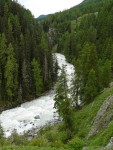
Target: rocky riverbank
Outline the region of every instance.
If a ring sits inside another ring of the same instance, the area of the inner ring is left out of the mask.
[[[13,106],[5,106],[1,107],[0,105],[0,113],[1,115],[2,111],[8,110],[14,108]]]
[[[56,119],[49,121],[43,126],[37,127],[38,128],[33,128],[27,132],[27,136],[28,140],[32,140],[34,138],[38,136],[38,132],[42,129],[46,128],[44,127],[55,125],[61,122],[63,120],[61,119]]]

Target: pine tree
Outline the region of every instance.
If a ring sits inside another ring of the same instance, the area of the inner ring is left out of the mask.
[[[44,81],[47,82],[49,76],[48,67],[48,58],[47,60],[48,52],[48,47],[45,35],[44,31],[42,34],[41,43],[41,50],[44,57],[43,64],[43,71]]]
[[[13,41],[13,29],[12,24],[10,18],[8,18],[7,31],[7,41],[10,43],[14,42]]]
[[[104,85],[103,84],[103,64],[101,59],[98,60],[98,61],[96,75],[97,79],[97,83],[98,91],[99,92],[103,89]]]
[[[3,33],[0,37],[0,100],[5,98],[2,97],[5,97],[5,82],[4,77],[5,67],[7,56],[7,48],[5,34]]]
[[[84,96],[85,98],[85,102],[91,102],[98,93],[97,80],[95,72],[92,68],[89,73],[87,82],[85,88]]]
[[[38,61],[35,60],[35,57],[32,62],[31,62],[33,74],[34,81],[35,83],[34,82],[35,86],[35,92],[36,96],[39,96],[40,95],[42,91],[43,85],[42,79],[40,66],[38,62]]]
[[[59,70],[58,62],[54,54],[53,57],[53,66],[52,77],[53,81],[56,81],[58,78],[58,68]]]
[[[110,61],[107,59],[104,64],[103,69],[103,73],[102,77],[103,75],[102,81],[103,79],[103,85],[104,87],[108,87],[109,84],[111,80],[112,75],[111,70],[111,61]]]
[[[85,92],[85,88],[88,80],[88,76],[91,69],[93,69],[95,72],[97,69],[97,59],[98,61],[97,56],[97,54],[95,45],[91,43],[85,43],[80,57],[78,60],[79,64],[79,67],[78,67],[80,71],[79,70],[79,75],[77,71],[77,75],[81,78],[80,81],[81,82],[80,85],[80,92],[81,100],[83,100],[84,102],[85,98],[85,94],[84,96]]]
[[[31,81],[31,79],[30,72],[31,74],[30,70],[31,72],[31,67],[30,63],[26,60],[24,59],[22,63],[22,93],[24,94],[23,97],[23,98],[28,99],[26,98],[30,98],[31,90],[31,83],[30,85]]]
[[[64,101],[66,101],[67,97],[67,90],[68,92],[67,82],[66,78],[65,67],[63,66],[60,77],[59,78],[59,82],[57,84],[56,93],[54,101],[55,99],[55,106],[54,107],[56,108],[59,115],[59,116],[63,117],[63,115],[62,110]]]
[[[18,75],[18,66],[16,62],[14,51],[14,50],[11,43],[10,43],[7,50],[8,54],[7,52],[8,57],[7,55],[7,60],[5,68],[5,74],[6,84],[6,88],[7,96],[9,100],[13,100],[14,97],[17,93],[16,89],[17,90],[18,83],[17,79]]]
[[[59,81],[56,88],[56,94],[54,99],[55,103],[54,106],[57,110],[57,112],[59,116],[59,117],[63,118],[64,124],[67,130],[71,132],[69,133],[73,132],[73,113],[72,100],[69,98],[68,93],[68,89],[66,75],[65,68],[64,65],[61,72],[61,76],[59,77]]]
[[[72,79],[72,85],[70,91],[71,96],[72,100],[73,106],[78,108],[79,107],[79,103],[80,89],[80,78],[76,73]]]
[[[0,37],[0,66],[1,64],[3,68],[6,62],[6,58],[7,54],[6,50],[7,51],[6,38],[4,32]]]

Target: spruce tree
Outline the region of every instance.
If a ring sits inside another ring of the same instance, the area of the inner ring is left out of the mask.
[[[5,81],[4,77],[5,67],[7,56],[7,48],[5,34],[3,33],[0,37],[0,101],[2,99],[3,100],[5,96]]]
[[[55,106],[54,106],[57,110],[58,113],[60,117],[63,117],[63,113],[62,108],[63,110],[63,104],[66,100],[67,99],[68,89],[66,75],[65,68],[64,65],[61,71],[61,74],[59,78],[59,80],[57,84],[56,91],[55,100],[54,98],[55,102]]]
[[[72,136],[71,135],[73,131],[73,110],[72,103],[72,99],[69,98],[68,91],[69,93],[68,89],[66,75],[65,68],[64,65],[61,71],[61,77],[60,75],[59,80],[57,84],[56,90],[56,94],[54,99],[55,103],[54,106],[57,110],[57,112],[60,118],[61,117],[63,119],[65,127],[68,132],[68,136]]]
[[[95,72],[92,68],[89,73],[87,82],[85,88],[84,96],[85,98],[85,102],[91,102],[98,93],[97,80]]]
[[[39,96],[41,94],[43,86],[43,82],[42,79],[40,66],[38,62],[38,61],[35,60],[35,57],[32,62],[31,62],[33,74],[33,76],[35,87],[35,92],[36,96]]]
[[[10,43],[7,50],[7,56],[8,54],[7,59],[7,60],[5,68],[5,73],[6,87],[7,96],[9,100],[13,100],[13,99],[15,95],[16,93],[17,95],[17,90],[16,92],[18,85],[18,80],[17,82],[18,72],[18,66],[16,62],[14,51],[14,50],[11,43]]]
[[[104,87],[108,87],[111,80],[112,75],[111,68],[111,61],[107,59],[104,64],[103,69],[103,76],[102,81],[103,79],[103,85]]]
[[[72,79],[72,85],[70,91],[71,96],[72,100],[73,106],[77,108],[79,107],[79,103],[80,89],[80,78],[76,73]]]

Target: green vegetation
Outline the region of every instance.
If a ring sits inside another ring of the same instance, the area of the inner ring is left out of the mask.
[[[84,107],[80,109],[75,111],[74,114],[73,118],[74,122],[74,129],[75,133],[71,139],[69,139],[69,136],[67,130],[63,127],[65,127],[65,124],[63,122],[53,126],[49,126],[42,128],[38,134],[38,137],[35,138],[30,141],[27,141],[26,139],[26,135],[22,136],[18,136],[15,132],[13,135],[13,138],[6,139],[2,137],[3,135],[3,133],[1,129],[0,146],[1,146],[4,148],[10,149],[9,145],[10,147],[12,144],[13,149],[17,148],[21,150],[22,149],[23,150],[29,148],[28,150],[30,149],[30,148],[34,150],[36,148],[40,150],[41,149],[43,149],[42,150],[47,148],[51,150],[57,149],[60,150],[60,149],[63,150],[63,149],[70,150],[75,148],[75,147],[79,150],[81,150],[83,146],[84,147],[88,147],[88,150],[92,150],[97,149],[106,145],[109,141],[110,137],[112,137],[113,133],[112,127],[113,125],[113,121],[109,123],[109,124],[106,128],[102,129],[96,134],[88,139],[86,139],[86,137],[92,125],[92,122],[102,104],[109,96],[113,95],[113,87],[105,90],[105,91],[95,98],[95,100],[89,104],[85,105]],[[4,146],[8,145],[5,148]],[[43,147],[45,147],[46,148],[41,148]],[[13,141],[10,140],[14,139],[13,140]],[[22,144],[23,146],[23,147],[21,146]],[[16,146],[18,147],[13,147]]]
[[[12,106],[17,105],[22,102],[26,100],[30,100],[41,95],[42,93],[50,88],[53,82],[53,68],[52,51],[51,53],[52,48],[49,47],[48,37],[43,26],[43,24],[39,24],[37,20],[34,19],[30,11],[28,10],[27,10],[16,1],[9,0],[5,1],[1,0],[0,3],[0,107],[4,106],[6,107],[10,105]]]
[[[35,88],[36,88],[35,91],[36,91],[35,95],[39,96],[41,94],[42,90],[43,82],[42,83],[41,70],[39,64],[34,58],[33,61],[31,63],[33,70],[32,68],[33,74],[33,78],[34,76],[33,80],[34,78]]]
[[[109,88],[105,90],[105,91],[95,98],[95,100],[89,104],[86,105],[82,108],[74,112],[73,120],[74,130],[75,134],[71,138],[70,140],[69,137],[67,130],[65,128],[65,122],[54,126],[49,126],[42,129],[40,131],[37,138],[35,138],[29,142],[29,145],[32,146],[37,146],[42,147],[49,146],[58,148],[61,147],[68,150],[69,149],[71,149],[75,147],[81,150],[83,146],[84,147],[89,147],[89,150],[92,149],[105,146],[109,141],[110,137],[112,137],[113,133],[112,129],[113,123],[113,122],[110,122],[108,126],[106,128],[102,129],[96,134],[88,139],[86,139],[87,136],[92,125],[92,122],[97,113],[100,108],[102,104],[109,96],[113,95],[113,88]]]
[[[72,136],[74,126],[73,125],[73,112],[72,101],[71,97],[70,99],[68,95],[69,93],[69,88],[68,90],[66,75],[65,68],[63,65],[61,72],[61,77],[60,75],[59,80],[57,84],[56,90],[56,94],[54,99],[55,103],[54,106],[57,110],[57,112],[59,116],[60,117],[62,118],[65,126],[64,125],[64,130],[67,130],[68,137],[71,138]]]
[[[113,134],[112,128],[113,124],[113,120],[104,128],[100,128],[99,132],[87,139],[87,136],[91,128],[93,120],[102,104],[109,96],[113,95],[113,87],[108,89],[109,83],[113,81],[113,6],[113,0],[89,0],[84,0],[84,2],[77,6],[65,11],[50,15],[40,23],[34,19],[30,11],[25,9],[15,1],[7,0],[8,1],[1,0],[0,3],[1,8],[0,11],[0,105],[3,106],[15,105],[22,102],[24,99],[28,100],[41,95],[44,91],[49,89],[53,83],[57,78],[57,74],[58,66],[57,61],[53,64],[52,51],[63,53],[69,62],[73,63],[75,67],[75,78],[72,79],[72,88],[70,89],[71,97],[68,97],[68,90],[64,67],[63,69],[57,85],[55,99],[55,106],[60,117],[62,117],[63,121],[55,126],[45,127],[38,133],[38,137],[37,137],[28,142],[26,135],[19,136],[15,133],[8,139],[3,138],[3,131],[0,127],[0,144],[3,148],[2,149],[44,149],[65,149],[69,150],[74,149],[81,150],[84,146],[89,147],[90,150],[97,149],[106,145]],[[80,97],[82,107],[77,104]],[[52,28],[54,33],[50,32]],[[11,147],[3,147],[5,146],[13,146]]]
[[[29,146],[24,147],[26,146],[23,146],[19,147],[6,147],[0,148],[0,150],[65,150],[61,148],[55,149],[57,148],[53,148],[49,147],[51,148],[47,147],[43,148],[42,146],[42,148]]]
[[[56,44],[58,44],[57,48],[57,52],[60,52],[64,54],[68,60],[70,62],[74,64],[76,69],[76,73],[75,80],[78,80],[77,87],[75,87],[79,89],[79,95],[82,102],[87,103],[93,101],[96,96],[100,93],[100,91],[107,87],[112,80],[113,68],[113,39],[112,28],[113,22],[111,17],[112,15],[112,8],[113,4],[112,0],[108,0],[107,4],[105,0],[99,0],[101,1],[93,0],[94,1],[89,0],[85,0],[84,2],[77,6],[63,12],[54,14],[55,15],[51,15],[43,22],[47,25],[51,26],[55,28],[57,32]]]

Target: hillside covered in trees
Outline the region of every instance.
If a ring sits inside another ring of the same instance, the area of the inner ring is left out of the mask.
[[[57,52],[63,53],[67,58],[69,62],[73,63],[75,66],[76,73],[75,82],[75,92],[79,93],[75,96],[80,96],[81,101],[86,102],[84,103],[91,102],[94,98],[94,97],[98,95],[104,88],[108,87],[112,79],[113,69],[113,19],[112,21],[113,14],[112,16],[113,10],[113,1],[111,0],[105,1],[107,0],[84,0],[81,4],[63,12],[57,13],[53,15],[50,15],[46,21],[44,22],[47,28],[48,25],[53,27],[56,29],[57,33],[56,43],[57,47]]]
[[[49,45],[48,38],[43,28],[43,25],[39,24],[34,18],[29,10],[27,10],[22,6],[15,1],[9,0],[0,0],[0,101],[1,105],[6,102],[11,103],[20,103],[23,101],[33,99],[34,97],[38,97],[41,93],[49,89],[50,88],[53,81],[53,68],[52,64],[53,64],[51,49]]]
[[[72,85],[70,89],[68,89],[65,66],[63,66],[59,80],[56,86],[56,94],[54,100],[57,112],[62,121],[54,126],[46,126],[38,132],[38,136],[29,141],[27,139],[26,134],[22,136],[18,136],[15,132],[8,140],[3,137],[3,132],[1,129],[0,137],[1,145],[8,145],[20,146],[16,148],[22,149],[21,145],[27,146],[23,149],[36,149],[34,148],[52,150],[56,149],[63,150],[83,150],[83,146],[85,150],[98,150],[103,149],[108,144],[111,137],[113,137],[113,117],[112,113],[113,107],[113,83],[112,85],[113,77],[113,0],[85,0],[80,4],[68,10],[47,16],[45,19],[39,22],[35,19],[33,17],[29,10],[25,10],[21,5],[14,1],[8,0],[7,1],[1,0],[0,3],[0,56],[0,101],[22,102],[24,100],[28,100],[38,96],[44,91],[49,89],[56,78],[58,66],[53,66],[52,52],[58,52],[64,54],[69,62],[75,66],[75,75],[72,81]],[[112,150],[113,146],[112,144],[111,150]]]

